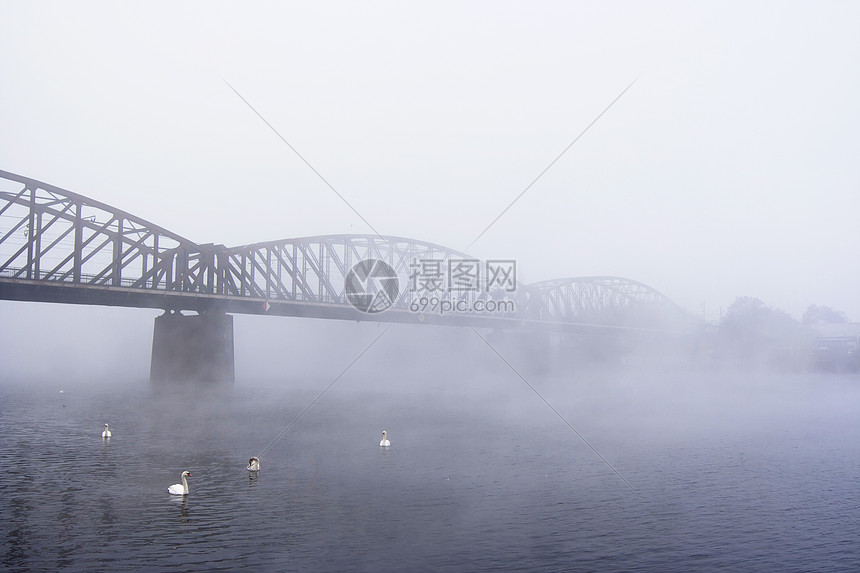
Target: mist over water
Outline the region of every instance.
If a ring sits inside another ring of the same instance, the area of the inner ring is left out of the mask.
[[[621,277],[679,305],[684,318],[614,304],[593,316],[610,324],[673,330],[667,322],[696,322],[696,334],[681,337],[622,329],[579,336],[235,315],[235,385],[149,384],[155,310],[0,301],[0,570],[5,571],[583,571],[860,571],[860,348],[859,211],[860,3],[624,3],[587,2],[407,4],[272,3],[265,5],[182,3],[165,12],[127,3],[7,3],[0,4],[0,168],[118,209],[104,221],[56,195],[0,211],[0,275],[93,279],[94,285],[127,284],[134,274],[190,279],[176,254],[143,222],[185,237],[205,251],[220,248],[302,237],[378,234],[465,252],[479,261],[515,261],[518,284],[533,285],[578,277]],[[187,499],[167,494],[184,469],[192,473]],[[341,272],[321,248],[317,261],[337,286]],[[26,197],[16,177],[0,184],[7,199]],[[272,294],[270,272],[255,264],[250,274]],[[292,284],[311,295],[313,277],[303,272]],[[243,468],[257,454],[263,470],[252,477]],[[155,266],[173,259],[178,266],[160,276]],[[99,437],[106,421],[114,433],[109,442]],[[219,286],[239,278],[218,272]],[[377,446],[385,429],[392,447]]]
[[[250,334],[237,328],[238,381],[231,387],[150,386],[144,379],[96,376],[89,380],[54,379],[5,381],[0,392],[3,524],[0,533],[4,568],[11,570],[232,570],[249,565],[268,570],[601,570],[684,571],[723,568],[742,570],[851,571],[859,567],[856,476],[860,467],[860,382],[856,374],[778,373],[767,370],[707,369],[653,356],[589,362],[547,352],[483,332],[528,384],[469,330],[394,326],[277,441],[273,441],[386,326],[346,323],[307,329],[314,341]],[[192,472],[188,499],[173,498],[166,491],[184,469]],[[244,469],[249,457],[263,452],[261,474],[252,480]],[[391,448],[378,448],[382,429],[388,430]],[[107,443],[99,437],[106,421],[114,435]],[[247,364],[247,343],[255,348],[255,365]]]

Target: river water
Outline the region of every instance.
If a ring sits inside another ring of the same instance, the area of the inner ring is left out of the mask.
[[[859,571],[860,560],[860,379],[857,375],[685,374],[662,375],[629,369],[595,375],[558,376],[531,382],[571,427],[520,380],[506,372],[472,373],[461,380],[404,386],[377,387],[378,374],[358,369],[324,394],[288,431],[284,431],[332,380],[323,378],[238,382],[230,388],[163,388],[140,381],[95,380],[87,384],[4,382],[0,388],[0,518],[0,568],[9,571],[218,571],[251,567],[261,571],[743,571]],[[190,495],[181,499],[166,492],[184,470],[191,470]],[[249,457],[261,453],[262,470],[254,479],[243,470]],[[391,448],[379,448],[381,430],[388,430]],[[99,435],[108,421],[114,437],[104,442]]]

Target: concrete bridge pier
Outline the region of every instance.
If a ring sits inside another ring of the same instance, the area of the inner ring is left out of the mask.
[[[166,311],[164,315],[155,317],[150,376],[150,383],[177,382],[186,382],[233,383],[235,379],[233,332],[233,316],[221,313],[210,312],[185,316],[176,311]]]

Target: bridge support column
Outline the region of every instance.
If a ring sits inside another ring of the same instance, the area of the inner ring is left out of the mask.
[[[208,313],[186,316],[171,311],[155,318],[151,363],[150,383],[195,381],[221,383],[226,382],[233,383],[235,379],[233,333],[233,316],[217,313]]]

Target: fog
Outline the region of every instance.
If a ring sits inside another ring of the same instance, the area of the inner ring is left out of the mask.
[[[631,332],[611,337],[574,337],[466,328],[236,315],[234,324],[236,381],[232,386],[174,384],[150,386],[148,379],[153,320],[159,311],[25,303],[2,304],[0,346],[5,350],[2,371],[4,386],[75,393],[90,388],[136,389],[166,396],[160,414],[181,428],[189,407],[198,412],[216,408],[220,400],[250,399],[257,390],[276,390],[291,413],[307,405],[331,384],[331,388],[306,415],[310,418],[326,417],[332,405],[357,400],[362,403],[355,416],[371,418],[381,413],[420,412],[426,400],[485,424],[491,420],[543,431],[566,432],[568,422],[587,439],[652,440],[663,444],[692,441],[707,435],[766,434],[793,417],[847,416],[857,408],[856,372],[818,372],[808,363],[796,370],[766,361],[751,363],[699,352],[688,338]],[[260,438],[273,439],[290,419],[261,421]],[[172,401],[177,392],[194,400]]]
[[[524,283],[571,276],[620,275],[648,284],[693,313],[715,321],[737,296],[753,296],[798,318],[809,304],[826,304],[860,320],[860,271],[856,262],[860,177],[853,161],[860,151],[860,79],[854,71],[860,44],[856,31],[860,8],[850,3],[680,3],[618,4],[553,1],[534,6],[492,3],[436,3],[432,9],[395,3],[259,4],[249,9],[229,4],[189,2],[138,6],[100,2],[76,3],[3,4],[0,21],[0,135],[3,169],[57,185],[121,208],[201,243],[237,244],[319,234],[371,231],[225,83],[226,79],[379,233],[405,236],[463,250],[628,84],[637,82],[469,251],[477,257],[517,259]]]
[[[0,6],[0,168],[86,195],[197,241],[231,245],[311,235],[373,232],[402,236],[464,250],[506,207],[511,206],[468,251],[476,257],[514,259],[524,284],[568,276],[624,276],[651,286],[697,317],[716,324],[739,296],[754,297],[798,320],[810,304],[826,305],[860,321],[859,225],[860,79],[858,72],[860,6],[848,3],[618,3],[548,2],[533,6],[492,3],[436,3],[430,8],[389,3],[279,4],[173,3],[141,6],[99,2],[70,5],[38,2]],[[331,397],[384,394],[392,401],[429,396],[523,421],[555,418],[538,393],[576,427],[575,411],[601,412],[586,436],[610,432],[621,419],[665,436],[690,436],[731,420],[753,423],[771,407],[782,416],[797,407],[840,407],[810,401],[808,368],[792,369],[792,383],[781,382],[770,356],[733,359],[723,342],[637,337],[593,342],[462,329],[249,316],[235,316],[236,389],[259,386],[319,392],[340,375],[382,330],[391,328],[331,389]],[[0,377],[6,383],[49,386],[147,384],[154,310],[0,302]],[[634,80],[632,87],[583,135],[583,130]]]

